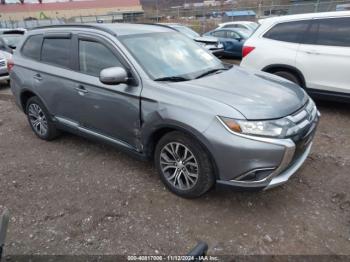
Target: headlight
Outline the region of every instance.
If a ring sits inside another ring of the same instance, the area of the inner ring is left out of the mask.
[[[293,135],[287,130],[294,130],[290,128],[296,127],[294,123],[285,118],[276,120],[260,121],[255,121],[237,120],[229,118],[224,117],[220,117],[223,124],[229,129],[234,132],[249,135],[261,136],[266,137],[284,137],[288,134],[289,135]],[[293,129],[297,132],[298,130]]]

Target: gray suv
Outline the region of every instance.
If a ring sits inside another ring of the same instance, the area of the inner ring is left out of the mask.
[[[159,25],[126,24],[69,25],[39,28],[29,32],[14,54],[14,64],[11,71],[11,87],[18,105],[27,115],[31,128],[38,137],[45,140],[53,140],[63,130],[107,142],[144,159],[154,159],[155,165],[164,184],[177,195],[190,198],[200,196],[217,184],[246,189],[268,189],[284,183],[299,169],[309,154],[319,118],[319,114],[314,103],[302,89],[293,83],[267,73],[244,70],[238,66],[224,64],[205,49],[190,39],[168,27]]]

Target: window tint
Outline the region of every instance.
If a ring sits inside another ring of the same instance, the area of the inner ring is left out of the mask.
[[[49,38],[48,39],[44,39],[42,50],[41,60],[45,62],[67,68],[71,67],[70,66],[70,57],[71,43],[71,39],[61,38],[57,38],[53,39]]]
[[[29,37],[25,43],[22,49],[22,54],[26,57],[37,60],[40,60],[40,54],[42,42],[42,35],[35,35],[30,37]]]
[[[226,32],[224,31],[217,31],[212,34],[212,35],[216,37],[226,38]]]
[[[350,18],[334,18],[328,19],[317,20],[319,25],[318,36],[315,44],[323,45],[334,46],[343,46],[350,47]]]
[[[305,35],[306,31],[308,28],[310,22],[308,21],[299,21],[295,22],[289,22],[277,24],[263,36],[266,38],[282,41],[286,42],[299,43],[301,40]]]
[[[95,76],[99,76],[102,70],[111,67],[122,67],[122,65],[118,59],[113,53],[113,52],[102,44],[97,42],[87,41],[79,41],[79,53],[80,67],[80,71],[87,74]]]

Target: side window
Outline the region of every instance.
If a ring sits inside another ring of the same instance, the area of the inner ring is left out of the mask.
[[[295,22],[289,22],[281,23],[276,25],[266,33],[265,33],[264,37],[270,39],[281,41],[294,43],[298,43],[302,41],[302,37],[304,37],[310,23],[310,21],[299,21]]]
[[[79,42],[79,52],[80,72],[95,76],[99,76],[102,70],[111,67],[123,67],[119,60],[112,51],[102,44],[97,42],[81,40]]]
[[[26,40],[26,41],[22,48],[22,55],[28,58],[30,58],[36,60],[40,60],[40,55],[42,43],[43,38],[42,35],[34,35],[30,37]]]
[[[239,39],[240,37],[237,33],[232,31],[228,31],[227,34],[227,38],[235,39]]]
[[[71,43],[71,39],[65,38],[48,38],[44,39],[41,56],[41,60],[44,62],[62,67],[69,68],[70,66],[70,57]]]
[[[226,31],[217,31],[213,33],[213,36],[222,38],[226,38]]]
[[[327,19],[317,20],[319,25],[318,36],[316,42],[317,45],[337,46],[350,47],[350,18],[333,18]]]

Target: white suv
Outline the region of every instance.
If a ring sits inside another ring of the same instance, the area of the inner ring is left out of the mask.
[[[278,75],[298,84],[313,96],[321,98],[336,99],[342,101],[350,101],[350,11],[335,12],[308,14],[269,18],[261,21],[261,25],[249,39],[245,43],[243,50],[243,59],[241,65],[242,67],[260,70]]]

